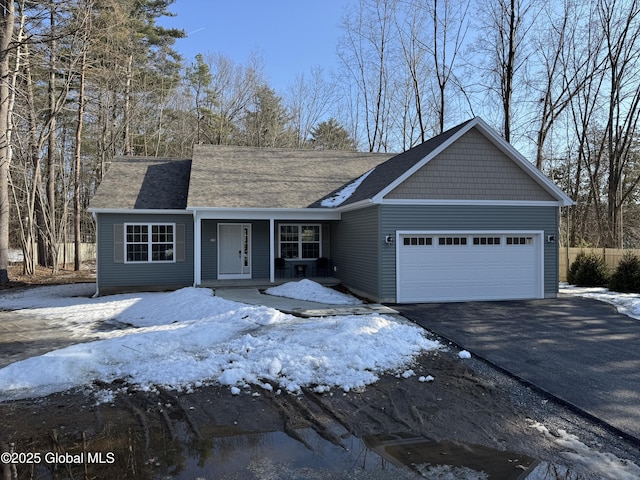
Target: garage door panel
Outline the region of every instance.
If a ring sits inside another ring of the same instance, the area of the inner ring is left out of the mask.
[[[487,236],[479,238],[472,233],[466,234],[454,234],[459,245],[443,244],[438,234],[431,234],[431,244],[418,244],[414,239],[416,234],[401,235],[398,251],[398,302],[485,300],[541,298],[542,290],[541,238],[539,234],[519,233],[517,238],[512,234],[501,232],[492,232]],[[446,238],[452,235],[441,235]],[[478,244],[481,242],[492,244]]]

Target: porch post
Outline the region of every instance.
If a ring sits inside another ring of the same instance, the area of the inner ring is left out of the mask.
[[[193,219],[194,227],[194,286],[197,286],[201,284],[201,219],[197,212],[198,211],[194,211]]]
[[[274,227],[275,223],[273,218],[269,218],[269,248],[270,256],[269,254],[270,264],[270,283],[275,283],[275,268],[274,264],[275,260],[274,250],[275,252],[274,243],[275,234]]]

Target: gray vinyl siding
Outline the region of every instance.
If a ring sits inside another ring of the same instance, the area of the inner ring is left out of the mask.
[[[332,251],[331,261],[335,270],[333,275],[340,279],[344,285],[359,294],[375,299],[379,298],[380,272],[378,260],[383,242],[380,232],[377,205],[368,208],[342,213],[342,220],[333,224],[331,229]]]
[[[270,277],[269,226],[269,221],[255,221],[250,223],[252,224],[252,278],[259,279],[266,279]]]
[[[395,239],[396,230],[477,230],[544,230],[543,240],[544,256],[544,298],[552,298],[557,295],[558,283],[558,242],[550,243],[545,240],[549,234],[558,238],[558,208],[553,206],[471,206],[449,205],[444,206],[380,205],[380,226],[379,235],[393,233]],[[396,301],[396,248],[381,248],[380,271],[382,280],[380,301]]]
[[[224,223],[251,224],[251,266],[252,278],[257,279],[268,279],[270,275],[269,256],[269,221],[226,220],[222,221],[214,220],[203,220],[201,228],[201,275],[202,281],[213,280],[217,279],[217,264],[218,258],[217,237],[218,223]]]
[[[555,201],[554,197],[543,188],[529,173],[524,170],[477,129],[473,128],[384,197],[390,199],[413,199],[484,200],[516,200]]]
[[[97,269],[97,283],[100,294],[119,291],[155,289],[164,288],[170,289],[193,285],[194,280],[193,223],[192,215],[142,214],[117,214],[97,213],[98,228]],[[122,231],[118,226],[127,223],[174,223],[178,225],[185,224],[184,251],[184,261],[161,263],[129,263],[117,262],[122,256],[116,255],[114,244],[118,243],[122,249],[124,243],[114,240],[114,231]]]
[[[217,229],[218,221],[204,220],[201,223],[201,279],[204,281],[217,279]]]

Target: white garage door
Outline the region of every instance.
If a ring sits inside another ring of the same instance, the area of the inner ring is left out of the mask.
[[[524,299],[543,298],[542,234],[537,233],[510,232],[450,233],[402,232],[398,234],[397,257],[397,301],[401,303],[451,301]]]

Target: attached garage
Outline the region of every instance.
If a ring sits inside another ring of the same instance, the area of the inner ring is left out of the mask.
[[[398,303],[521,299],[544,298],[543,231],[473,231],[467,232],[398,231],[396,241],[396,259],[397,299]]]

